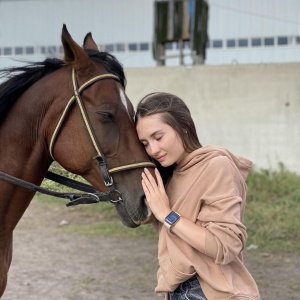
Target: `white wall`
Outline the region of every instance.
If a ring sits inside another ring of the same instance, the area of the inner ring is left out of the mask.
[[[100,44],[103,43],[110,43],[143,41],[144,37],[152,37],[153,4],[153,0],[66,0],[24,0],[20,1],[0,1],[0,47],[6,46],[57,45],[61,45],[60,36],[63,23],[66,24],[70,33],[76,42],[82,44],[85,35],[91,31],[96,42]]]
[[[175,94],[182,98],[188,105],[195,121],[201,144],[213,144],[225,147],[237,154],[250,158],[258,168],[277,168],[280,161],[290,170],[300,173],[300,63],[296,64],[273,64],[222,66],[202,66],[190,68],[179,67],[136,69],[126,69],[127,81],[127,94],[135,106],[144,95],[156,91],[163,91]]]
[[[149,50],[137,51],[112,52],[126,67],[154,67],[157,63],[153,60],[151,48],[154,26],[154,0],[40,0],[0,1],[0,50],[4,56],[5,48],[25,47],[29,46],[34,48],[37,55],[41,55],[41,47],[54,47],[58,50],[61,45],[60,37],[63,23],[67,25],[69,31],[76,42],[82,44],[84,37],[88,32],[92,32],[95,42],[101,45],[124,43],[127,48],[128,43],[149,43]],[[300,0],[208,0],[209,6],[209,21],[208,32],[210,40],[220,39],[223,43],[222,48],[207,48],[206,65],[213,65],[230,64],[234,61],[241,64],[254,63],[294,62],[300,62],[300,23],[299,19],[300,11]],[[276,40],[274,46],[264,46],[254,47],[250,46],[251,38],[265,38],[272,37]],[[249,41],[249,47],[242,48],[238,47],[230,48],[226,46],[227,39],[237,39],[246,37]],[[289,45],[276,45],[277,36],[289,36]],[[179,65],[179,57],[167,59],[167,66]],[[186,50],[186,64],[191,64],[190,50]],[[167,50],[167,55],[178,55],[178,49]],[[28,60],[38,60],[34,55],[28,55]],[[14,58],[20,58],[17,54]]]

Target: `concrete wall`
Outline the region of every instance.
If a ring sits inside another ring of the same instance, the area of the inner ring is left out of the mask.
[[[190,109],[196,125],[200,141],[203,145],[212,144],[224,147],[239,155],[245,156],[253,161],[256,168],[276,169],[281,161],[287,169],[300,173],[300,63],[293,64],[272,64],[216,66],[178,67],[168,67],[141,69],[126,69],[127,83],[127,94],[135,106],[139,100],[148,93],[156,91],[163,91],[175,94],[182,98],[187,104]]]

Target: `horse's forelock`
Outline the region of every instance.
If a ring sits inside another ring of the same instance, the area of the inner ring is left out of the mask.
[[[91,59],[100,64],[109,72],[115,75],[119,78],[121,84],[125,89],[126,83],[126,79],[125,74],[123,68],[121,64],[114,56],[107,52],[101,52],[89,49],[86,50],[86,51]]]

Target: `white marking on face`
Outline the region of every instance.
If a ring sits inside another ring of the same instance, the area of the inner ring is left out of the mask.
[[[120,88],[120,97],[122,102],[128,113],[129,115],[128,104],[126,98],[126,96],[123,90],[123,89]]]

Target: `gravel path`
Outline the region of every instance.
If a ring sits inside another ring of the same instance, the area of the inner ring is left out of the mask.
[[[126,300],[143,300],[162,299],[155,295],[157,261],[156,263],[157,241],[139,238],[122,239],[112,238],[100,238],[75,234],[68,234],[61,229],[61,222],[65,216],[60,215],[68,211],[63,205],[44,207],[34,200],[18,225],[14,235],[14,254],[7,288],[1,300]],[[298,254],[277,254],[261,253],[257,250],[245,251],[244,255],[247,266],[259,285],[262,300],[286,299],[291,300],[300,299],[300,258]],[[81,215],[73,212],[72,217],[80,221]]]

